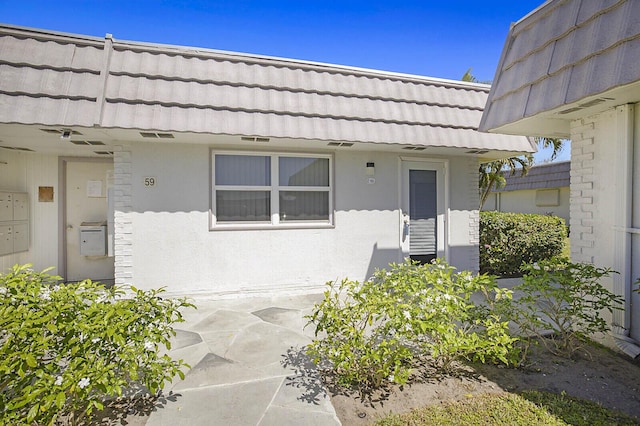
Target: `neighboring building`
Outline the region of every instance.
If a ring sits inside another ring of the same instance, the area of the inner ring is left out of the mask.
[[[632,356],[640,355],[640,293],[633,291],[635,282],[640,276],[640,104],[640,0],[550,0],[511,26],[479,130],[506,134],[571,138],[571,255],[574,261],[589,262],[618,271],[606,285],[625,299],[624,310],[613,313],[617,343]]]
[[[15,242],[6,243],[0,261],[3,271],[15,263],[32,262],[37,270],[51,266],[68,281],[88,277],[145,288],[167,286],[170,292],[196,295],[251,292],[306,291],[342,277],[363,280],[376,269],[409,256],[423,260],[441,256],[459,269],[478,270],[478,162],[536,150],[525,137],[487,135],[476,131],[489,90],[486,85],[213,50],[103,39],[6,25],[0,27],[0,166],[0,190],[13,191],[9,196],[28,200],[28,221],[17,203],[16,214],[0,225],[6,230],[22,230]],[[29,230],[25,252],[25,230]]]
[[[522,177],[521,170],[517,170],[512,176],[509,172],[505,176],[506,184],[503,188],[493,191],[488,197],[483,207],[484,211],[497,211],[551,215],[562,217],[569,226],[569,207],[570,161],[564,161],[539,165],[531,167],[527,174]]]

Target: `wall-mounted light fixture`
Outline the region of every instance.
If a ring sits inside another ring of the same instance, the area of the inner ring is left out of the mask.
[[[367,162],[366,165],[366,175],[369,176],[374,176],[375,174],[375,163],[373,162]]]

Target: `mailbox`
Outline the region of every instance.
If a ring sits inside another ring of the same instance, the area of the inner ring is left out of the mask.
[[[82,222],[80,226],[80,254],[84,256],[105,256],[107,247],[106,230],[107,226],[106,221],[102,222]]]

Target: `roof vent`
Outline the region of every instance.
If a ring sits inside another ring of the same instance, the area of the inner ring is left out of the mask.
[[[145,132],[140,132],[140,135],[144,138],[156,138],[169,139],[173,139],[174,135],[170,133],[165,133]]]
[[[243,141],[256,142],[263,142],[261,143],[269,142],[270,140],[270,138],[262,137],[256,137],[245,136],[241,137],[242,142]]]
[[[339,147],[350,147],[354,145],[353,143],[341,142],[330,142],[329,141],[328,146]]]

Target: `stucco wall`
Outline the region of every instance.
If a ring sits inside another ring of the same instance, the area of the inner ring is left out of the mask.
[[[569,223],[569,208],[570,191],[569,187],[556,188],[559,190],[559,205],[555,206],[536,206],[536,195],[538,190],[528,190],[508,191],[490,194],[482,209],[486,211],[498,211],[519,213],[536,214],[549,214],[563,218],[568,227]]]
[[[115,189],[120,200],[116,202],[116,227],[130,231],[121,233],[116,241],[116,282],[131,282],[142,288],[169,286],[172,292],[187,293],[263,292],[286,289],[291,291],[320,287],[327,281],[347,277],[359,280],[367,279],[376,267],[385,267],[389,262],[401,260],[399,198],[400,160],[398,154],[344,150],[335,153],[335,229],[209,230],[210,180],[210,148],[198,145],[138,144],[129,146],[122,144],[115,157]],[[453,159],[449,162],[450,170],[448,174],[450,207],[449,259],[457,268],[477,270],[477,216],[476,159]],[[365,167],[367,162],[375,162],[375,184],[368,184]],[[148,188],[142,184],[145,176],[156,177],[156,187]],[[131,186],[129,198],[127,186],[129,170]]]
[[[0,272],[4,273],[9,268],[16,264],[30,263],[36,271],[58,265],[58,202],[59,198],[58,177],[58,161],[57,156],[44,155],[35,153],[24,153],[1,149],[0,158],[0,190],[28,192],[29,196],[30,226],[29,233],[30,247],[29,251],[4,256],[0,256]],[[38,202],[38,190],[39,186],[54,186],[54,202]],[[57,268],[50,272],[56,274],[60,272]]]

